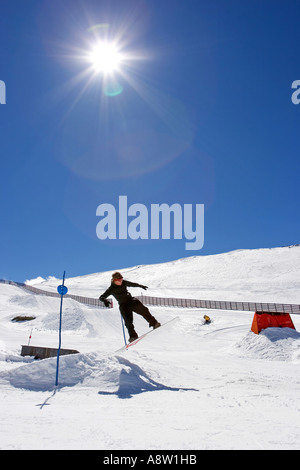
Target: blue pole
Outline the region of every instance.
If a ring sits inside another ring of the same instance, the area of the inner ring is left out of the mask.
[[[126,339],[124,326],[124,322],[121,314],[120,313],[121,317],[121,320],[123,332],[123,334],[125,345],[126,347],[127,342],[126,344]]]
[[[60,313],[59,332],[59,342],[57,356],[56,378],[56,384],[55,382],[56,388],[58,385],[58,379],[59,365],[59,361],[61,345],[61,338],[62,318],[62,312],[63,296],[66,292],[65,291],[66,288],[64,288],[65,276],[65,272],[64,270],[63,277],[63,281],[61,286],[59,286],[58,290],[61,295],[60,309]]]

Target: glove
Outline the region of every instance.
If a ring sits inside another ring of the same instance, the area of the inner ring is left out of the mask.
[[[106,307],[110,307],[110,302],[102,296],[101,297],[100,295],[99,300],[103,302]]]
[[[145,290],[149,289],[147,288],[149,287],[141,285],[140,287]]]

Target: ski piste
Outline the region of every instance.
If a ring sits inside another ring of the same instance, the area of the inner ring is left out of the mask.
[[[157,328],[147,332],[140,336],[135,340],[127,344],[115,352],[115,353],[119,353],[123,351],[127,350],[131,347],[135,345],[144,338],[148,335],[150,334],[158,331],[165,326],[179,319],[179,317],[177,316],[166,322],[161,324],[161,326]]]

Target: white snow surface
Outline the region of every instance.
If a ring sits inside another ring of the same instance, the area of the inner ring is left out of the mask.
[[[187,450],[218,449],[300,449],[300,315],[291,315],[296,328],[269,328],[256,335],[250,331],[254,312],[150,307],[151,312],[162,323],[178,316],[178,320],[152,333],[127,351],[115,353],[124,343],[120,316],[116,301],[113,309],[99,309],[83,305],[65,297],[63,302],[62,347],[79,350],[79,354],[60,357],[59,387],[55,390],[56,358],[38,360],[20,355],[21,344],[27,344],[32,332],[31,345],[57,348],[60,299],[37,295],[11,285],[0,284],[0,370],[1,412],[0,449],[73,449],[138,450],[183,449]],[[300,246],[273,249],[243,250],[212,256],[197,256],[162,264],[128,268],[116,267],[127,279],[149,286],[148,295],[216,300],[236,300],[264,302],[300,303]],[[112,271],[65,279],[70,293],[98,297],[109,285]],[[55,291],[61,280],[52,277],[46,280],[39,278],[31,283],[45,290]],[[141,334],[149,330],[144,319],[134,313],[136,330]],[[36,316],[35,320],[19,323],[11,320],[18,315]],[[204,324],[203,314],[208,314],[212,320],[211,324]],[[129,288],[132,294],[140,295],[140,288]]]

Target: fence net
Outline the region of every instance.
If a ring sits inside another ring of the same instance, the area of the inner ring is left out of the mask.
[[[220,301],[212,300],[205,300],[178,298],[154,297],[140,295],[142,296],[136,296],[143,304],[151,306],[161,306],[182,308],[234,310],[239,311],[264,312],[281,313],[300,314],[300,305],[296,304],[265,303],[255,302]],[[56,297],[60,297],[60,294],[43,290],[27,284],[4,280],[0,280],[1,283],[8,284],[23,288],[36,294]],[[70,294],[66,294],[65,297],[70,298],[80,303],[101,308],[106,308],[103,302],[98,299]],[[108,308],[112,308],[114,304],[112,304]]]

